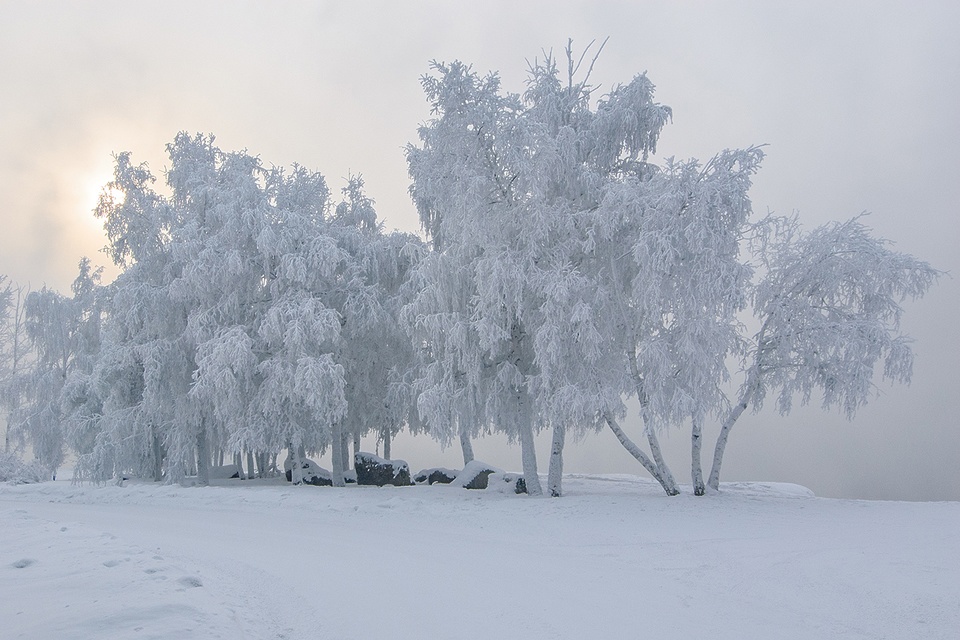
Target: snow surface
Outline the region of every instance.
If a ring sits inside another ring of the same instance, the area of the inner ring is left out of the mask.
[[[4,638],[228,638],[235,639],[464,638],[727,638],[802,639],[819,638],[956,639],[960,628],[960,503],[869,502],[818,498],[800,486],[769,483],[727,483],[721,495],[666,497],[653,482],[626,475],[591,476],[565,475],[565,498],[549,499],[441,485],[401,487],[292,487],[281,480],[222,480],[207,489],[132,483],[122,487],[75,486],[63,481],[0,488],[0,634]]]

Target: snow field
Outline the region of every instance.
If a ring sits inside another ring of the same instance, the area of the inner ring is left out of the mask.
[[[4,638],[495,638],[805,638],[956,638],[960,623],[960,504],[875,502],[822,499],[793,484],[729,483],[721,495],[665,497],[657,484],[631,476],[569,476],[563,499],[542,499],[446,486],[317,488],[295,487],[275,481],[224,481],[205,489],[145,484],[80,488],[65,482],[0,487],[0,625]]]

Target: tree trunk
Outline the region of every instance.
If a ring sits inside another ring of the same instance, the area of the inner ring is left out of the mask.
[[[350,434],[345,433],[341,439],[340,446],[340,452],[343,468],[345,471],[350,469],[350,462],[349,445],[351,437]]]
[[[668,495],[677,495],[679,492],[674,485],[672,490],[668,485],[663,478],[660,471],[656,465],[624,432],[612,414],[606,413],[604,416],[605,421],[624,447],[650,474],[662,487]]]
[[[391,435],[389,427],[382,429],[383,451],[383,458],[387,460],[391,460]]]
[[[263,478],[267,477],[268,463],[268,454],[265,452],[257,452],[256,455],[258,473],[258,477]]]
[[[722,460],[730,430],[748,406],[759,383],[751,374],[748,378],[748,383],[741,397],[721,426],[717,441],[710,475],[708,481],[708,486],[715,490],[719,490],[719,483]]]
[[[211,458],[205,424],[201,423],[200,429],[197,436],[197,486],[208,486],[210,481],[210,466]]]
[[[338,422],[334,422],[332,429],[331,458],[332,462],[332,483],[334,487],[345,487],[343,460],[341,444],[342,442],[342,425]]]
[[[694,493],[697,497],[705,494],[705,489],[703,477],[701,458],[702,434],[702,416],[698,415],[693,417],[692,423],[691,448],[692,463],[691,472]]]
[[[647,437],[655,463],[659,469],[668,495],[678,495],[680,492],[675,480],[663,456],[655,430],[649,427],[645,427]]]
[[[461,428],[459,436],[462,453],[465,466],[474,460],[474,453],[470,436],[465,429]]]
[[[289,448],[289,455],[292,459],[291,474],[291,481],[293,485],[301,485],[303,481],[302,466],[302,457],[300,451],[301,447],[295,447],[291,445]]]
[[[162,465],[163,460],[162,445],[160,438],[156,432],[156,427],[151,427],[152,433],[151,442],[153,470],[153,477],[154,481],[159,482],[163,480]]]
[[[361,450],[361,438],[359,433],[353,433],[353,453],[354,467],[355,465],[356,456]]]
[[[248,449],[246,452],[247,472],[246,479],[251,479],[255,478],[254,457],[252,452]]]
[[[534,438],[532,426],[528,421],[520,427],[520,437],[523,473],[528,495],[535,496],[542,496],[543,492],[539,480],[534,442]]]
[[[639,371],[635,347],[631,347],[627,354],[633,380],[635,385],[636,393],[640,407],[641,418],[651,451],[659,472],[659,480],[668,495],[678,495],[679,491],[674,478],[662,455],[658,438],[655,431],[651,427],[651,421],[648,414],[648,406],[649,402],[644,388],[643,379]]]
[[[553,429],[553,434],[548,476],[548,490],[551,497],[561,497],[562,493],[563,449],[565,440],[565,428],[560,425],[555,425]]]

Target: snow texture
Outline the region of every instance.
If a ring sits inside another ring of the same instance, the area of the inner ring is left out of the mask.
[[[460,491],[424,486],[390,490],[360,487],[311,491],[287,485],[280,479],[215,482],[209,489],[132,483],[124,487],[75,486],[63,481],[0,487],[0,618],[4,638],[337,638],[388,637],[397,639],[522,637],[529,640],[567,638],[635,639],[641,626],[646,637],[772,638],[780,640],[820,638],[954,639],[960,622],[960,503],[869,502],[816,498],[799,486],[770,483],[724,484],[721,495],[665,497],[656,483],[631,476],[566,476],[564,500],[541,500],[494,491]],[[369,575],[401,576],[410,589],[370,590]],[[303,590],[290,576],[325,575]],[[318,544],[318,532],[336,532],[336,544]],[[414,585],[465,585],[470,588],[418,589]]]

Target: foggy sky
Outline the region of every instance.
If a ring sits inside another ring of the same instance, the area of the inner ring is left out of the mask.
[[[102,234],[91,214],[99,186],[110,180],[113,152],[130,151],[162,180],[166,145],[178,131],[213,133],[224,150],[245,148],[273,165],[301,164],[323,173],[334,191],[349,173],[361,173],[387,227],[418,231],[402,149],[429,114],[418,80],[432,59],[470,61],[478,71],[498,70],[508,90],[522,91],[527,63],[548,48],[560,53],[570,37],[577,48],[610,37],[592,77],[600,92],[645,70],[657,87],[657,100],[673,108],[674,118],[661,135],[659,157],[708,158],[721,149],[767,143],[767,158],[751,190],[755,211],[798,212],[805,228],[870,211],[866,224],[940,270],[958,273],[960,151],[960,9],[952,2],[659,3],[629,2],[419,2],[249,2],[81,3],[0,1],[0,272],[16,281],[66,290],[83,255],[107,266]],[[731,434],[723,480],[775,480],[801,483],[826,496],[905,499],[960,499],[960,391],[958,387],[960,286],[947,276],[922,301],[907,304],[904,329],[916,339],[914,380],[910,387],[879,386],[880,394],[851,422],[813,406],[783,418],[770,409],[743,418]],[[568,445],[566,471],[643,473],[607,431]],[[394,450],[414,467],[459,464],[459,452],[401,438]],[[478,458],[519,469],[519,451],[494,438],[476,444]],[[688,478],[687,434],[678,430],[664,437],[673,470],[682,482]],[[545,441],[539,464],[547,465]]]

